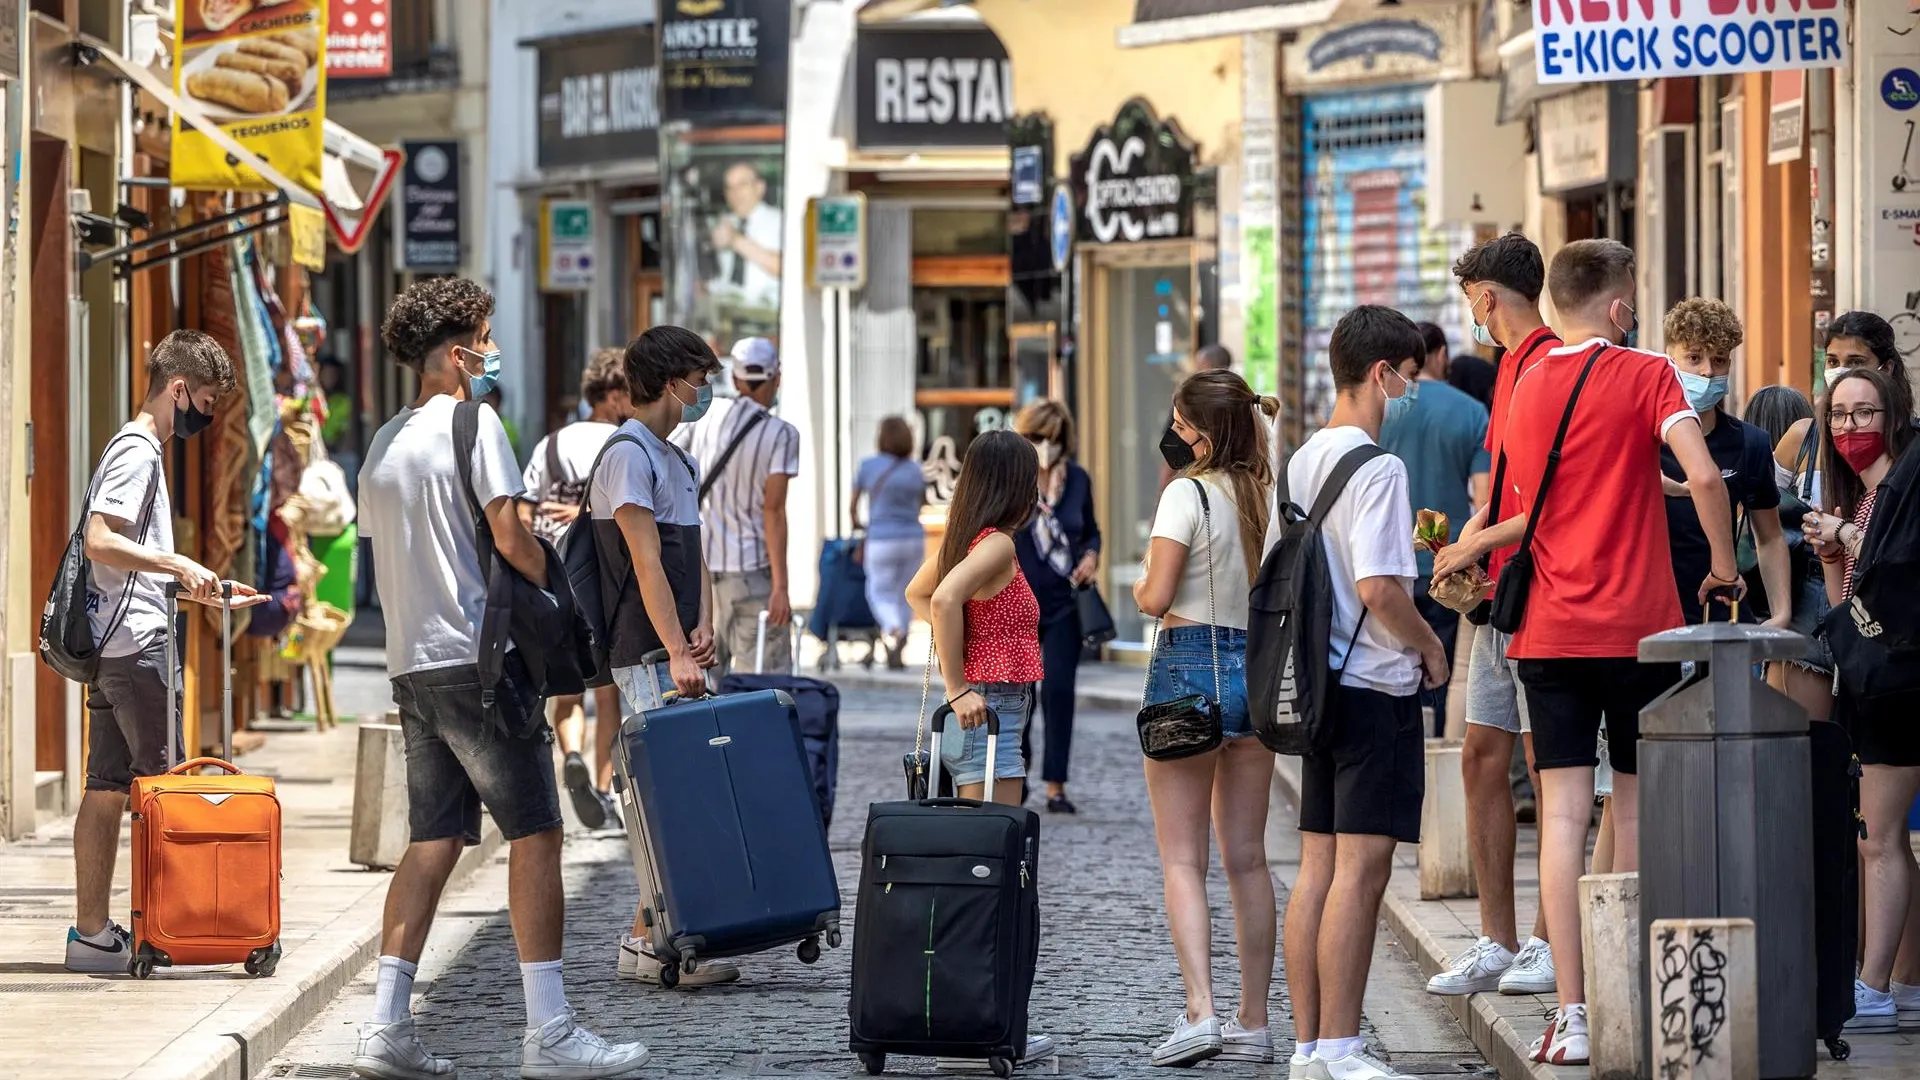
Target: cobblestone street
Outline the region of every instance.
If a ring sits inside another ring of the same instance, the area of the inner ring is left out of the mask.
[[[1045,930],[1032,1011],[1034,1029],[1059,1039],[1061,1057],[1021,1071],[1025,1074],[1112,1077],[1148,1076],[1147,1051],[1169,1031],[1183,1004],[1161,907],[1159,874],[1131,717],[1112,710],[1084,710],[1077,725],[1072,793],[1082,813],[1043,819],[1042,896]],[[571,1001],[594,1031],[610,1038],[644,1040],[653,1051],[648,1074],[682,1078],[761,1076],[854,1076],[862,1071],[844,1044],[850,946],[828,951],[817,966],[804,966],[787,950],[744,958],[742,980],[730,986],[672,993],[614,979],[615,943],[632,918],[637,891],[623,836],[576,831],[567,838],[567,983]],[[416,985],[414,1009],[429,1048],[457,1059],[463,1078],[516,1077],[524,1008],[507,917],[505,852],[445,898]],[[839,811],[830,833],[845,905],[843,924],[851,937],[859,842],[868,801],[899,797],[901,753],[909,748],[916,693],[895,689],[848,689],[843,708]],[[1369,995],[1367,1034],[1405,1073],[1436,1076],[1492,1075],[1446,1012],[1421,993],[1417,972],[1383,932]],[[346,1075],[356,1027],[372,1006],[371,964],[259,1074],[263,1077],[338,1077]],[[1231,913],[1217,869],[1213,888],[1217,997],[1224,1015],[1238,998],[1231,963]],[[1279,978],[1272,1007],[1279,1064],[1268,1068],[1213,1066],[1261,1076],[1284,1076],[1291,1039]],[[1292,878],[1289,812],[1269,842],[1281,883]],[[888,1075],[929,1074],[930,1060],[895,1058]]]

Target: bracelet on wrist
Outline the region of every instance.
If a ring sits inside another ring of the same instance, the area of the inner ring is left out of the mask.
[[[960,692],[947,699],[944,704],[949,708],[968,695],[978,693],[978,689],[971,687],[967,687]]]

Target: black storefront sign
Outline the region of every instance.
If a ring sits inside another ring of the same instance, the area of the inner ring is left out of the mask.
[[[1006,52],[998,37],[987,28],[910,29],[861,28],[856,49],[857,144],[863,147],[1005,146],[1007,124],[1012,117],[1012,76]]]
[[[657,157],[660,120],[659,71],[652,27],[628,27],[597,32],[591,35],[537,42],[539,71],[537,158],[541,167],[569,166]]]
[[[729,122],[783,122],[786,110],[791,0],[663,0],[660,47],[663,112],[669,122],[691,121],[700,127]]]
[[[459,141],[406,141],[401,144],[406,157],[400,194],[400,269],[446,269],[461,265],[461,184],[462,150]]]
[[[1112,124],[1097,129],[1086,146],[1072,157],[1069,178],[1077,206],[1076,240],[1088,243],[1122,243],[1190,237],[1193,233],[1196,148],[1173,119],[1160,120],[1146,101],[1136,98],[1123,105]]]

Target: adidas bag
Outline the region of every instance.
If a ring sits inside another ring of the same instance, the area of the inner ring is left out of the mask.
[[[1263,562],[1250,591],[1246,666],[1252,725],[1262,744],[1278,754],[1305,755],[1323,746],[1328,725],[1329,691],[1339,674],[1330,668],[1330,642],[1334,605],[1331,575],[1321,533],[1322,523],[1359,467],[1387,452],[1375,444],[1353,448],[1339,460],[1321,488],[1310,513],[1283,499],[1279,507],[1282,535]]]

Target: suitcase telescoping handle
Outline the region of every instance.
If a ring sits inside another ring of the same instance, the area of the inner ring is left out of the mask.
[[[934,799],[922,800],[925,805],[980,805],[991,801],[994,793],[997,741],[1000,730],[1000,717],[995,709],[988,707],[986,725],[988,736],[985,767],[986,771],[982,800],[953,799],[949,800]],[[955,712],[949,704],[943,704],[935,710],[929,723],[930,731],[928,789],[930,795],[939,790],[940,770],[942,766],[941,742],[947,719]]]
[[[770,613],[764,609],[758,614],[755,673],[763,674],[768,630],[770,623]],[[790,664],[789,675],[799,675],[799,628],[802,622],[796,615],[787,629],[789,637],[789,658]]]
[[[178,598],[182,588],[178,581],[170,581],[164,586],[167,599],[166,652],[168,696],[167,761],[171,763],[179,756],[180,660],[178,649]],[[220,584],[222,616],[222,750],[230,758],[234,756],[233,741],[234,732],[232,678],[232,614],[233,582],[223,580]],[[220,765],[235,773],[241,772],[228,762],[210,758],[197,758],[169,769],[169,773],[188,773],[205,765]]]
[[[653,683],[656,698],[663,706],[672,702],[683,699],[683,695],[675,688],[662,685],[658,677],[657,670],[658,665],[669,663],[671,655],[667,649],[661,648],[643,654],[639,666],[642,675]],[[709,687],[700,697],[710,696],[711,691]]]

